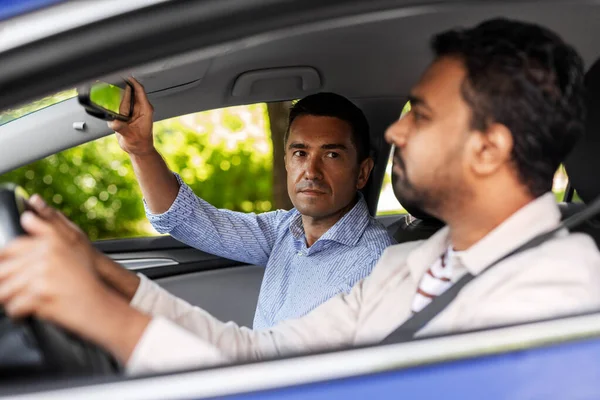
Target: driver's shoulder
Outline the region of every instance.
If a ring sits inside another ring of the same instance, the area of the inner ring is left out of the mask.
[[[594,240],[589,235],[582,233],[566,233],[558,235],[554,238],[543,243],[539,249],[539,253],[540,257],[546,259],[550,258],[559,260],[562,262],[568,260],[572,262],[578,261],[586,264],[590,264],[600,268],[600,252]]]
[[[585,284],[591,284],[600,286],[600,253],[594,241],[589,235],[581,233],[565,233],[545,242],[536,248],[522,254],[520,273],[524,275],[531,275],[543,277],[548,280],[555,280],[559,282],[568,282],[578,278]]]

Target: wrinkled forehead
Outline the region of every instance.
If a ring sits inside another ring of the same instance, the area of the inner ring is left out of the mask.
[[[300,142],[316,146],[320,146],[326,144],[336,144],[336,143],[348,145],[352,144],[352,130],[350,124],[343,120],[335,117],[331,117],[307,115],[300,115],[291,123],[288,140],[288,143],[295,142]]]
[[[435,114],[444,114],[453,112],[457,112],[457,108],[469,106],[464,101],[461,90],[464,81],[466,77],[466,71],[463,61],[456,57],[442,57],[437,59],[427,67],[417,84],[411,89],[411,95],[416,98],[423,101],[425,106],[431,109]]]

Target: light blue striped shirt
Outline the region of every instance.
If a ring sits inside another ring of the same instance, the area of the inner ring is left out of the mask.
[[[340,292],[349,292],[353,285],[370,274],[384,249],[394,243],[383,226],[370,216],[366,203],[362,195],[356,205],[311,246],[307,248],[301,216],[297,210],[268,212],[263,214],[243,213],[218,209],[199,198],[176,174],[181,186],[177,197],[168,211],[162,214],[152,214],[146,206],[146,216],[159,233],[169,233],[176,239],[205,252],[242,262],[266,267],[254,320],[254,329],[263,329],[271,327],[284,320],[301,317]]]

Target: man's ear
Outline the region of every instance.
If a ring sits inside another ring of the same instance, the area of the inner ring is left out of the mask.
[[[284,154],[284,164],[286,172],[288,171],[287,158]]]
[[[471,160],[471,169],[477,175],[491,175],[507,163],[510,159],[514,144],[512,135],[509,129],[503,124],[495,123],[489,126],[485,131],[477,132],[473,135],[469,141]]]
[[[366,159],[362,161],[359,167],[359,173],[356,187],[359,190],[365,187],[368,181],[371,172],[374,166],[374,161],[371,157],[367,157]]]

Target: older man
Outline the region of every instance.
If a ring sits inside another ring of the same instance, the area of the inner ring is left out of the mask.
[[[129,154],[143,194],[148,218],[159,232],[166,233],[191,246],[209,253],[251,264],[266,266],[253,325],[255,329],[267,328],[287,319],[301,317],[336,294],[349,292],[354,284],[369,274],[385,248],[393,242],[385,229],[370,216],[366,202],[359,191],[367,184],[374,163],[369,153],[370,145],[368,122],[360,109],[344,97],[331,93],[320,93],[309,96],[295,103],[290,111],[289,124],[285,139],[285,163],[289,195],[294,207],[291,211],[278,211],[255,215],[217,209],[194,194],[178,175],[171,172],[153,145],[152,122],[152,108],[141,85],[132,79],[135,90],[134,116],[130,122],[115,121],[109,124],[116,131],[120,146]],[[102,274],[106,281],[130,298],[138,285],[124,285],[126,271],[108,269]]]

